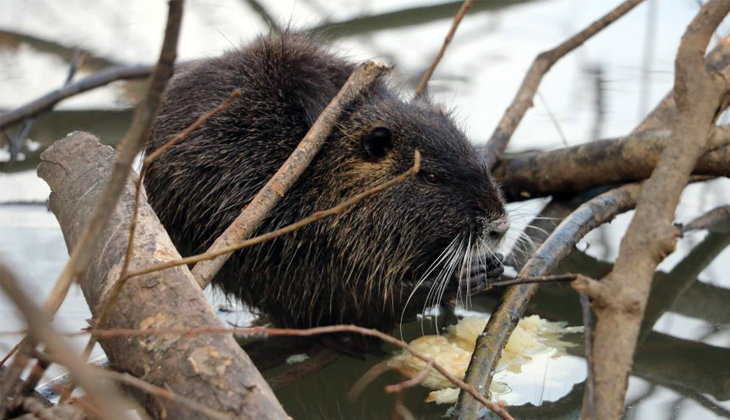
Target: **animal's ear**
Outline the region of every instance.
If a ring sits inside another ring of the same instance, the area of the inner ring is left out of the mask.
[[[393,146],[391,131],[385,127],[376,127],[367,135],[362,140],[362,146],[365,153],[369,159],[376,161],[386,156]]]

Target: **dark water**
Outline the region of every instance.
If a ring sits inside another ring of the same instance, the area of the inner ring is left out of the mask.
[[[730,418],[730,260],[727,231],[690,233],[657,272],[648,314],[655,323],[646,327],[637,351],[627,398],[626,418],[695,419]],[[672,85],[672,60],[682,31],[697,9],[694,1],[666,0],[652,13],[644,5],[555,67],[541,86],[541,95],[513,139],[514,150],[534,148],[548,149],[628,133]],[[615,5],[619,1],[587,2],[577,0],[531,1],[479,1],[464,22],[431,84],[435,100],[456,109],[456,115],[475,142],[484,142],[509,103],[534,55],[551,47]],[[68,56],[77,45],[88,48],[92,55],[81,76],[112,64],[154,61],[165,2],[129,1],[129,10],[108,4],[68,0],[61,11],[53,2],[0,1],[0,109],[10,109],[59,85],[66,71]],[[457,3],[414,0],[328,3],[312,0],[293,2],[261,2],[277,20],[297,26],[331,25],[337,48],[357,59],[379,57],[396,65],[394,82],[408,93],[442,41]],[[48,190],[33,174],[41,149],[74,129],[94,132],[107,144],[117,143],[132,115],[128,106],[144,87],[137,83],[117,85],[61,105],[58,111],[38,117],[29,136],[35,143],[24,149],[24,161],[8,163],[0,155],[0,202],[44,201]],[[394,399],[383,392],[383,386],[402,380],[389,372],[370,385],[357,402],[349,402],[345,396],[354,382],[381,358],[372,356],[363,361],[344,357],[322,371],[276,393],[290,415],[298,419],[390,419]],[[41,205],[4,205],[0,205],[0,258],[14,267],[27,290],[41,303],[68,257],[56,219]],[[578,346],[559,359],[539,358],[519,375],[502,377],[513,391],[503,396],[515,418],[536,419],[577,418],[581,406],[585,371],[580,335],[573,338]],[[263,21],[243,1],[189,1],[181,48],[182,59],[213,55],[252,38],[264,28]],[[608,271],[631,216],[625,215],[588,235],[560,270],[600,276]],[[545,318],[581,325],[577,295],[569,287],[556,285],[543,287],[528,310]],[[688,188],[677,211],[677,220],[685,222],[718,205],[730,203],[730,181],[720,180]],[[74,288],[55,320],[63,330],[73,331],[85,326],[89,313],[80,291]],[[417,418],[439,419],[448,407],[423,403],[428,390],[419,388],[408,391],[405,404]],[[24,327],[11,304],[0,295],[0,333]],[[488,314],[497,302],[497,295],[474,298],[469,314]],[[514,225],[525,225],[540,206],[513,205]],[[251,320],[247,313],[237,310],[224,316],[227,321],[241,325]],[[422,333],[419,324],[405,325],[404,337],[413,339]],[[0,352],[15,344],[17,337],[0,334]],[[648,19],[655,19],[655,44],[646,43]],[[86,25],[74,24],[76,14],[98,16]],[[225,299],[211,293],[215,305],[227,305]],[[269,377],[286,368],[265,373]]]

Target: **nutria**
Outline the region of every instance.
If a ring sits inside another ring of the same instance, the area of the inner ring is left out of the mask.
[[[412,167],[416,148],[423,155],[420,174],[358,204],[340,216],[326,218],[280,238],[235,253],[214,280],[221,289],[268,316],[277,326],[302,327],[343,323],[390,330],[403,315],[412,316],[440,300],[455,296],[457,291],[501,273],[501,264],[494,254],[509,224],[501,196],[480,156],[448,114],[426,100],[404,101],[385,81],[378,81],[346,112],[310,166],[267,218],[257,233],[270,231],[297,221],[318,210],[329,208],[400,174]],[[328,51],[319,40],[288,34],[260,38],[250,46],[192,64],[173,76],[147,142],[147,153],[154,150],[227,98],[235,88],[241,89],[241,96],[150,165],[145,184],[149,200],[182,255],[204,252],[284,162],[352,72],[355,65]]]

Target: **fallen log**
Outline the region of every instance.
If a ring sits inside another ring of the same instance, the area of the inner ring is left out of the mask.
[[[231,335],[200,335],[160,334],[141,337],[117,337],[100,339],[100,343],[115,370],[123,371],[232,418],[251,419],[284,419],[288,417],[264,379]],[[59,222],[68,248],[73,250],[111,174],[115,153],[114,149],[100,144],[95,137],[86,133],[76,132],[55,143],[42,154],[38,173],[52,189],[49,205]],[[223,327],[187,267],[179,266],[137,277],[126,284],[111,312],[108,328],[161,329]],[[119,277],[126,250],[134,197],[133,179],[129,179],[93,256],[89,267],[80,278],[80,284],[93,315],[98,316],[108,298],[108,294]],[[142,197],[130,270],[181,258],[147,201]],[[139,403],[155,418],[200,419],[200,413],[155,395],[141,397]]]

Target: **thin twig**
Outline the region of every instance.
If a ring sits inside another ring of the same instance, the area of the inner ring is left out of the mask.
[[[242,334],[273,337],[278,336],[290,336],[307,337],[325,334],[342,333],[352,333],[379,338],[383,341],[401,348],[409,352],[415,357],[432,366],[452,383],[464,390],[486,407],[498,414],[503,419],[513,419],[501,405],[488,400],[474,388],[456,377],[432,359],[420,353],[408,344],[396,338],[377,330],[360,327],[353,325],[334,325],[304,329],[290,329],[259,327],[243,328],[212,328],[190,329],[148,329],[144,330],[128,329],[113,329],[102,331],[87,331],[98,338],[119,337],[123,336],[128,337],[164,334],[181,334],[185,335],[198,334]]]
[[[537,91],[537,95],[543,106],[548,116],[559,135],[562,143],[565,147],[569,147],[567,140],[567,138],[564,133],[557,119],[551,110],[546,100],[543,96],[541,92]]]
[[[499,404],[489,401],[474,388],[460,380],[430,358],[418,352],[408,344],[396,338],[379,331],[351,325],[334,325],[304,329],[291,329],[260,327],[240,328],[228,328],[208,327],[193,329],[124,329],[90,330],[83,332],[67,334],[69,336],[75,336],[81,334],[90,334],[98,338],[135,337],[168,334],[187,336],[210,334],[243,334],[251,336],[267,336],[271,337],[284,336],[308,337],[325,334],[342,333],[352,333],[379,338],[383,341],[401,348],[407,351],[417,358],[429,364],[451,382],[467,392],[486,407],[498,414],[504,419],[513,419]]]
[[[543,284],[545,283],[568,282],[575,280],[578,276],[575,274],[562,274],[558,275],[534,276],[523,277],[519,277],[507,280],[487,283],[485,291],[493,288],[525,284],[539,283]]]
[[[414,99],[419,99],[425,93],[428,83],[434,72],[444,55],[446,50],[451,42],[456,31],[461,21],[472,5],[473,0],[465,0],[455,16],[450,29],[438,53],[431,64],[421,77],[415,91]]]
[[[276,206],[287,191],[301,175],[321,148],[342,113],[343,109],[359,97],[361,93],[379,79],[390,68],[381,63],[367,62],[357,67],[335,97],[320,115],[304,138],[277,172],[256,195],[236,219],[206,252],[211,255],[218,250],[229,248],[233,244],[247,238],[262,224],[270,210]],[[196,261],[208,260],[194,266],[192,272],[201,287],[205,288],[228,259],[231,252],[220,252],[215,259],[204,258]]]
[[[517,127],[522,120],[527,111],[532,106],[534,96],[543,77],[558,60],[578,47],[593,36],[623,16],[639,4],[643,0],[627,0],[577,34],[552,49],[538,55],[528,71],[516,96],[489,140],[484,151],[486,161],[489,169],[493,168],[497,161],[501,159],[502,154]]]
[[[248,247],[263,243],[296,230],[323,218],[343,213],[352,206],[363,200],[379,193],[391,187],[401,183],[419,171],[420,167],[420,154],[417,150],[414,157],[414,166],[402,174],[371,189],[350,198],[336,206],[326,210],[316,212],[304,219],[271,232],[218,249],[214,251],[210,251],[177,260],[170,261],[134,271],[128,273],[127,278],[130,278],[169,268],[212,259]]]

